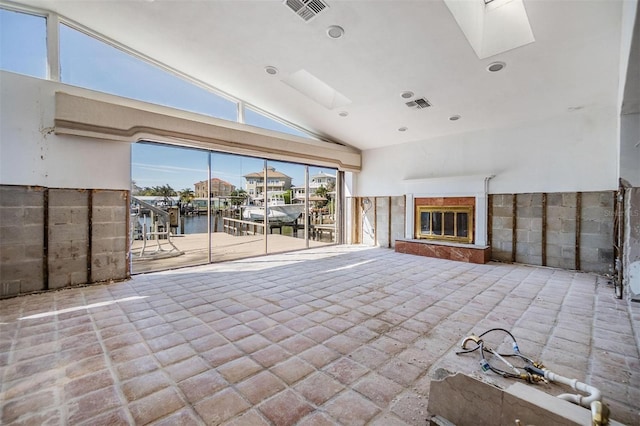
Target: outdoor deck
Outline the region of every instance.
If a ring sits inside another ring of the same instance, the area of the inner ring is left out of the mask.
[[[177,253],[168,252],[173,248],[164,240],[159,240],[164,251],[157,254],[153,254],[157,244],[155,240],[148,240],[144,256],[139,256],[143,244],[143,240],[134,240],[131,248],[133,255],[132,270],[134,274],[208,263],[208,248],[209,241],[206,233],[171,236],[171,240],[178,250],[184,254],[176,256]],[[212,257],[213,262],[219,262],[263,255],[265,250],[263,235],[253,235],[235,236],[222,232],[214,232],[211,239]],[[287,236],[274,233],[267,236],[267,249],[269,254],[303,249],[306,247],[304,239]],[[309,247],[318,247],[327,245],[331,243],[309,240]]]

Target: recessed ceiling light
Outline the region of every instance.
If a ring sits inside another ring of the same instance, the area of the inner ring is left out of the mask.
[[[272,75],[276,75],[278,73],[278,69],[276,67],[272,66],[266,66],[265,68],[265,72],[268,74]]]
[[[405,99],[408,99],[414,96],[414,93],[410,91],[406,91],[401,93],[401,97]]]
[[[496,72],[500,71],[506,67],[506,64],[503,62],[494,62],[490,64],[489,64],[487,68],[487,71],[492,72]]]
[[[350,114],[346,111],[342,111],[337,114],[342,117],[346,117]]]
[[[452,115],[454,116],[450,116],[449,119],[451,121],[456,121],[460,119],[462,117],[459,115]]]
[[[399,130],[397,131],[404,132],[408,130],[408,128],[406,127],[401,127],[397,129]]]
[[[341,27],[336,25],[332,25],[327,28],[326,32],[328,36],[329,37],[333,39],[337,39],[342,37],[344,34],[344,29]]]

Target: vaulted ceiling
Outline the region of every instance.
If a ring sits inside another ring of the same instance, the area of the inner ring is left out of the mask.
[[[524,0],[524,9],[535,41],[480,60],[446,3],[442,0],[384,1],[326,0],[327,7],[307,22],[279,0],[234,1],[182,0],[96,0],[88,1],[24,0],[18,2],[53,11],[130,48],[245,101],[332,140],[365,149],[429,139],[438,136],[513,125],[517,123],[540,120],[586,108],[620,106],[619,87],[623,13],[622,0]],[[432,106],[412,110],[405,103],[418,98],[425,98]],[[472,8],[485,8],[484,0],[452,0]],[[333,39],[326,32],[331,25],[344,28],[342,37]],[[488,72],[487,67],[497,61],[507,64],[500,72]],[[492,0],[486,7],[499,8],[514,0]],[[507,26],[492,30],[507,39],[511,36]],[[265,72],[268,66],[277,68],[276,75]],[[414,95],[403,99],[401,93],[410,91]]]

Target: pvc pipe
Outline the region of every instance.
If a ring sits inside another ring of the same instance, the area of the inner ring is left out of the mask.
[[[562,394],[557,397],[577,404],[587,408],[591,408],[591,403],[595,401],[601,401],[602,397],[602,394],[600,390],[594,387],[579,381],[576,379],[569,379],[563,376],[554,373],[548,370],[545,370],[545,378],[551,381],[557,382],[571,386],[575,390],[589,394],[585,396],[577,394]]]

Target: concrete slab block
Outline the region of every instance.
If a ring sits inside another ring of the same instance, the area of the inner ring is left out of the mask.
[[[15,296],[20,293],[20,282],[19,278],[14,280],[0,280],[0,298]]]
[[[26,206],[43,207],[44,199],[44,188],[38,187],[18,186],[2,185],[0,188],[0,205],[7,206]]]
[[[68,208],[73,206],[77,207],[81,206],[88,207],[88,197],[89,193],[87,190],[77,189],[49,189],[49,207],[63,207]]]
[[[93,194],[92,194],[94,206],[110,206],[114,207],[119,206],[126,206],[128,196],[127,191],[117,190],[93,190]]]

